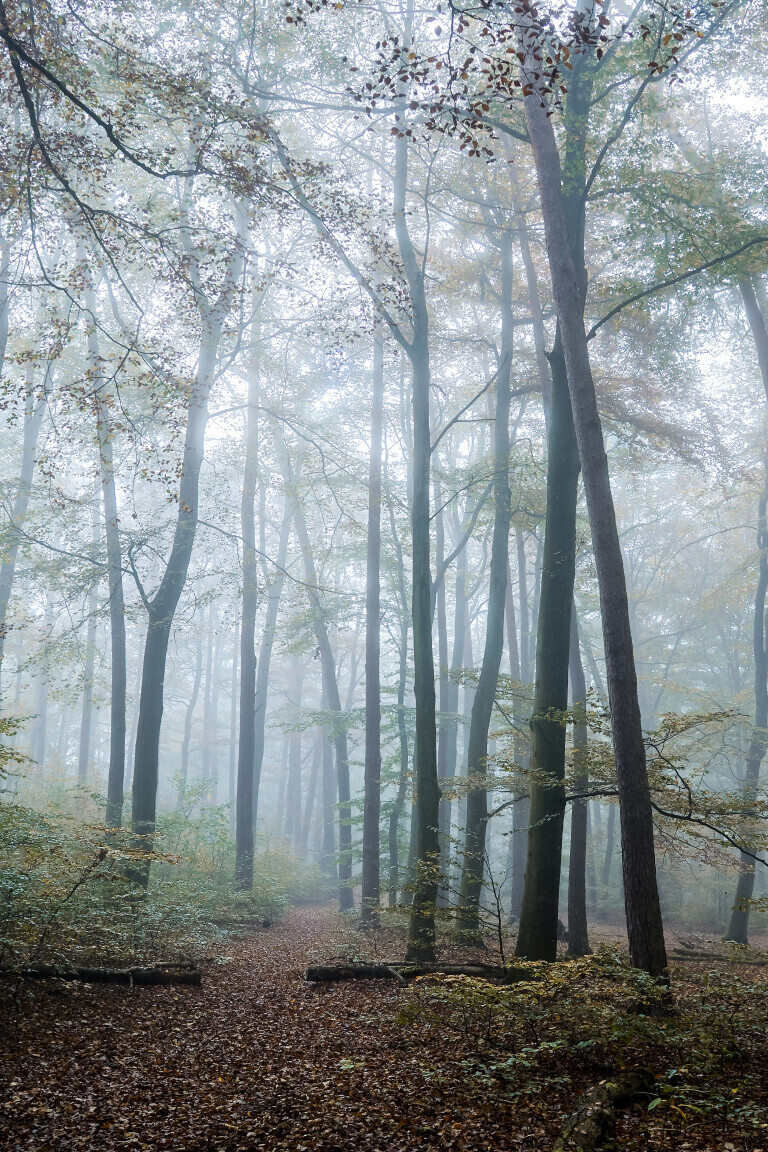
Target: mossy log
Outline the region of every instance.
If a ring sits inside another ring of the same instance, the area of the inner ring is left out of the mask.
[[[612,1134],[615,1128],[617,1111],[632,1104],[634,1100],[650,1093],[654,1080],[653,1075],[644,1068],[623,1074],[616,1081],[606,1080],[594,1086],[577,1101],[576,1108],[566,1122],[562,1135],[555,1143],[552,1152],[595,1152]]]

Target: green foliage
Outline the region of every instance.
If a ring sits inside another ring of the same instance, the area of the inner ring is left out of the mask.
[[[3,803],[0,812],[0,965],[16,966],[33,962],[120,965],[126,962],[211,954],[228,938],[277,920],[292,899],[310,898],[318,879],[305,873],[289,853],[263,844],[256,853],[254,887],[250,893],[236,892],[233,885],[234,852],[225,808],[202,807],[164,814],[159,823],[159,834],[152,855],[152,882],[147,892],[127,876],[138,853],[128,832],[116,833],[97,823],[85,823],[61,806],[43,811],[18,803]]]
[[[745,978],[733,972],[686,973],[674,982],[675,1000],[672,1006],[668,986],[629,966],[617,949],[604,947],[596,955],[554,964],[516,962],[532,979],[505,987],[462,976],[429,976],[416,981],[399,1016],[401,1025],[428,1024],[463,1045],[465,1068],[491,1090],[525,1097],[587,1078],[599,1079],[625,1068],[647,1067],[654,1073],[656,1084],[651,1106],[687,1115],[716,1110],[726,1118],[755,1127],[768,1127],[768,1104],[758,1101],[768,1025],[768,984],[763,976]]]

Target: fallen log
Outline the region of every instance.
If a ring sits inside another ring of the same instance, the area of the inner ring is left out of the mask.
[[[623,1074],[617,1081],[607,1080],[593,1087],[578,1100],[575,1110],[566,1122],[561,1136],[553,1145],[553,1152],[563,1152],[567,1149],[577,1152],[595,1152],[612,1134],[615,1127],[617,1109],[631,1105],[637,1098],[650,1093],[654,1080],[653,1075],[644,1069]]]
[[[201,982],[201,973],[188,962],[181,966],[138,966],[120,969],[114,968],[81,967],[65,968],[60,966],[43,964],[0,968],[0,975],[26,979],[53,979],[91,983],[113,983],[129,985],[157,985],[186,984],[199,986]]]
[[[675,958],[693,960],[717,960],[730,963],[754,966],[768,966],[768,958],[760,959],[741,958],[738,956],[706,951],[696,951],[688,949],[672,949],[671,953]]]
[[[407,964],[394,962],[374,964],[355,963],[341,964],[309,965],[304,973],[304,979],[309,982],[326,982],[377,979],[395,979],[401,981],[409,981],[426,975],[459,975],[508,983],[533,979],[527,969],[477,964]]]

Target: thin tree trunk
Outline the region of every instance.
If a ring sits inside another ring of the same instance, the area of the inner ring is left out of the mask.
[[[573,800],[571,807],[571,835],[569,861],[568,900],[568,954],[581,957],[590,953],[587,919],[586,896],[587,835],[588,801],[583,798]],[[574,766],[573,787],[574,793],[585,793],[588,787],[587,768],[586,684],[580,652],[578,624],[574,604],[571,616],[571,633],[569,662],[572,706],[582,714],[575,716],[573,727],[573,754]]]
[[[189,757],[193,719],[199,693],[202,678],[203,658],[203,631],[202,627],[196,631],[195,664],[192,688],[186,707],[180,758],[180,778],[176,809],[181,809],[185,802],[186,790],[189,777]]]
[[[467,761],[467,773],[470,783],[467,799],[465,840],[457,925],[460,931],[475,932],[479,925],[479,907],[486,856],[488,735],[504,643],[511,499],[509,479],[510,438],[509,433],[510,395],[513,337],[511,236],[506,232],[501,235],[501,305],[502,325],[500,359],[496,382],[496,408],[494,424],[494,518],[484,653],[471,713]]]
[[[322,741],[321,732],[317,731],[313,744],[312,759],[306,800],[301,825],[300,835],[298,845],[299,854],[302,858],[306,858],[308,852],[309,838],[316,796],[319,771],[322,758]]]
[[[254,786],[256,743],[256,683],[257,665],[255,647],[255,632],[258,591],[258,568],[255,548],[256,532],[255,502],[258,479],[259,401],[258,362],[252,346],[251,369],[249,377],[246,428],[246,449],[241,502],[241,533],[243,541],[243,586],[241,602],[240,663],[240,715],[235,823],[236,848],[235,883],[240,890],[251,890],[253,882],[253,858],[256,803]],[[256,342],[252,332],[252,345]]]
[[[522,774],[520,792],[514,799],[512,817],[512,878],[510,904],[510,919],[515,923],[519,922],[522,904],[528,844],[528,832],[530,811],[529,782],[525,775],[529,766],[528,752],[523,750],[519,735],[516,740],[519,746],[520,756],[516,756],[516,762],[520,763]],[[520,679],[526,687],[530,682],[530,672],[529,655],[530,651],[527,566],[524,537],[520,528],[515,529],[518,577],[520,626]]]
[[[366,569],[365,734],[361,914],[361,926],[368,929],[379,924],[380,889],[381,720],[380,657],[380,572],[381,536],[382,456],[384,388],[384,352],[381,328],[378,324],[374,339],[374,359],[373,363]]]
[[[303,557],[314,631],[319,653],[329,709],[333,713],[342,714],[335,660],[331,646],[320,596],[316,568],[303,511],[294,490],[293,513],[297,536]],[[352,887],[352,821],[347,733],[342,721],[336,721],[334,741],[338,795],[339,835],[339,911],[351,911],[354,906]],[[285,464],[290,485],[295,486],[289,460],[285,454]]]
[[[93,588],[88,596],[88,616],[81,719],[79,737],[78,760],[78,784],[83,785],[87,782],[91,748],[91,732],[93,708],[93,697],[97,618],[97,601]]]
[[[253,791],[253,827],[255,832],[257,824],[260,780],[264,757],[267,707],[272,652],[277,627],[277,623],[285,578],[285,568],[290,538],[292,518],[291,510],[292,500],[290,493],[286,492],[283,516],[278,543],[275,573],[268,587],[265,620],[259,650],[255,687],[255,705]]]
[[[212,716],[214,665],[215,635],[217,627],[217,614],[215,602],[212,602],[209,607],[206,646],[205,675],[203,697],[203,728],[201,770],[201,778],[209,787],[205,794],[205,800],[209,800],[211,795],[210,786],[212,775],[212,754],[213,732]]]
[[[288,841],[298,844],[301,832],[301,779],[302,757],[302,738],[300,732],[292,731],[289,739],[285,831]],[[291,683],[294,695],[291,700],[291,710],[294,717],[299,717],[302,705],[303,671],[298,659],[291,660]]]
[[[235,626],[232,649],[232,664],[230,694],[229,762],[228,769],[228,800],[230,832],[234,835],[236,831],[235,823],[236,807],[236,768],[237,764],[238,680],[239,665],[238,658],[240,639],[240,617],[239,604],[236,608]]]
[[[547,250],[567,372],[567,376],[591,530],[600,599],[620,808],[626,913],[631,964],[657,976],[665,972],[667,963],[655,868],[653,820],[637,688],[625,574],[617,528],[607,461],[583,321],[584,292],[574,263],[564,208],[559,153],[540,80],[535,56],[540,36],[528,20],[528,29],[521,34],[527,90],[524,100],[526,121],[536,163]],[[578,110],[586,126],[589,107]]]
[[[338,869],[336,853],[335,820],[335,810],[337,794],[337,785],[333,767],[333,751],[326,723],[322,727],[322,818],[323,822],[322,833],[322,870],[333,886],[338,886]],[[328,711],[328,694],[324,676],[323,674],[322,711]]]

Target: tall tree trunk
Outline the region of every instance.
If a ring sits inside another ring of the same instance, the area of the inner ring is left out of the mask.
[[[258,479],[259,411],[259,387],[256,358],[253,354],[249,378],[246,425],[246,449],[241,504],[241,533],[243,541],[243,585],[241,603],[240,660],[240,715],[235,825],[236,848],[235,883],[240,890],[251,890],[253,882],[253,861],[256,800],[254,794],[256,731],[256,682],[257,666],[255,646],[255,633],[258,592],[258,568],[255,548],[256,534],[255,502]]]
[[[535,691],[531,727],[531,763],[536,776],[531,781],[527,862],[516,955],[530,959],[553,961],[556,957],[563,819],[564,813],[565,727],[558,715],[567,709],[571,611],[575,571],[576,505],[579,466],[561,346],[557,336],[552,356],[552,405],[549,419],[546,520],[539,601]]]
[[[21,461],[19,478],[13,505],[13,526],[10,535],[11,544],[4,552],[0,569],[0,668],[1,672],[6,638],[8,633],[8,608],[13,588],[18,550],[24,521],[28,510],[31,494],[37,444],[44,416],[47,409],[47,392],[49,365],[41,395],[36,397],[34,385],[34,360],[27,363],[25,385],[25,404]]]
[[[321,733],[322,741],[322,854],[321,866],[324,873],[332,885],[338,886],[338,869],[336,851],[335,822],[335,808],[337,796],[337,786],[333,768],[333,750],[327,725],[323,724]],[[324,673],[321,706],[323,711],[328,712],[328,696]]]
[[[521,35],[527,91],[524,100],[526,121],[536,163],[547,250],[567,372],[567,376],[591,530],[599,590],[620,808],[626,913],[631,963],[653,975],[662,975],[667,963],[655,868],[652,811],[640,714],[625,576],[602,432],[583,321],[584,294],[571,251],[571,240],[564,210],[559,153],[535,58],[540,36],[529,20]],[[589,107],[582,111],[585,132]]]
[[[747,806],[755,802],[759,785],[760,770],[768,744],[768,651],[766,633],[766,595],[768,591],[768,525],[766,514],[768,499],[768,451],[764,461],[764,488],[759,501],[757,527],[757,541],[759,552],[759,575],[755,598],[753,625],[753,653],[755,673],[754,697],[755,701],[755,720],[745,763],[743,786],[744,800]],[[755,860],[742,852],[734,902],[725,939],[747,946],[750,903],[753,895],[755,876]]]
[[[198,522],[199,477],[203,459],[209,397],[222,329],[242,263],[239,246],[231,257],[219,298],[215,304],[201,304],[202,336],[196,376],[190,391],[179,491],[177,520],[169,557],[159,586],[151,600],[143,593],[144,605],[148,615],[136,740],[132,800],[132,831],[149,850],[155,830],[158,782],[160,733],[162,721],[164,685],[168,645],[175,612],[185,584]],[[135,879],[146,886],[149,880],[149,863],[148,859],[133,868]]]
[[[292,522],[292,495],[286,492],[275,567],[271,582],[267,580],[267,570],[265,566],[264,577],[268,585],[265,619],[259,649],[255,689],[254,765],[253,774],[253,826],[255,831],[257,823],[260,781],[264,757],[267,707],[272,652],[276,633],[279,611],[286,574],[285,569]]]
[[[581,957],[590,953],[587,919],[586,884],[588,805],[586,798],[572,800],[571,811],[571,835],[569,861],[568,902],[568,954]],[[586,682],[580,653],[578,624],[575,605],[572,609],[570,651],[569,661],[572,705],[580,713],[575,716],[573,728],[573,753],[574,769],[573,788],[575,793],[586,793],[588,785],[587,769],[588,735],[586,721]]]
[[[429,324],[423,272],[409,233],[406,212],[407,169],[409,141],[402,133],[395,143],[394,212],[395,231],[409,289],[413,330],[409,353],[412,370],[413,486],[411,509],[412,556],[412,606],[416,726],[414,785],[418,807],[417,865],[408,939],[408,959],[434,960],[435,910],[440,861],[439,824],[439,791],[437,767],[436,702],[432,640],[432,595],[430,523],[430,466],[431,462]]]
[[[297,536],[303,557],[314,632],[318,648],[329,710],[339,716],[342,712],[335,661],[326,624],[314,559],[304,514],[296,490],[289,458],[284,453],[284,461],[289,483],[293,489],[293,513]],[[347,733],[342,721],[337,720],[334,729],[334,743],[338,797],[339,833],[339,911],[351,911],[354,906],[352,886],[352,820]]]
[[[289,738],[285,829],[286,839],[297,846],[301,833],[301,781],[302,759],[302,732],[292,731]],[[296,718],[300,715],[302,703],[303,677],[303,670],[298,660],[294,658],[291,662],[291,683],[294,694],[290,704],[292,713]]]
[[[451,718],[440,731],[445,733],[445,762],[441,769],[441,777],[450,788],[456,775],[458,756],[458,722],[457,717],[459,706],[459,677],[464,664],[464,649],[467,620],[466,550],[464,547],[457,556],[454,608],[453,642],[451,660],[450,675],[447,679],[446,710]],[[441,873],[441,891],[439,901],[444,907],[449,905],[451,893],[451,846],[452,804],[449,797],[440,797],[440,825],[442,849],[440,869]]]
[[[208,786],[204,798],[207,802],[211,797],[211,793],[214,729],[212,717],[214,692],[213,688],[214,674],[214,653],[216,646],[217,616],[216,603],[212,602],[209,607],[206,646],[205,675],[203,697],[203,728],[201,770],[201,778]]]
[[[313,744],[312,758],[306,798],[297,848],[302,859],[307,857],[310,831],[315,803],[319,770],[322,758],[322,736],[318,729]]]
[[[399,842],[399,829],[407,793],[409,774],[409,748],[405,709],[408,667],[408,635],[409,631],[402,557],[398,544],[396,543],[401,591],[401,618],[397,696],[397,724],[400,759],[397,791],[390,816],[388,832],[389,878],[388,903],[390,907],[396,906],[400,887]]]
[[[235,836],[236,793],[237,740],[238,704],[238,680],[239,664],[238,657],[240,642],[240,612],[238,603],[236,607],[235,625],[232,648],[232,662],[230,692],[230,711],[228,781],[228,801],[230,833]]]
[[[87,782],[91,748],[91,732],[93,708],[93,698],[97,618],[97,601],[94,588],[90,590],[88,601],[88,617],[81,717],[78,754],[78,784],[83,785]]]
[[[440,875],[436,901],[438,907],[447,907],[449,903],[449,873],[451,856],[450,847],[451,801],[445,790],[448,780],[448,766],[451,722],[448,717],[451,699],[450,691],[446,601],[446,582],[444,578],[439,580],[436,590],[436,609],[438,640],[438,704],[440,715],[438,729],[438,777],[441,791],[438,826],[440,842]],[[437,572],[441,572],[445,558],[445,536],[444,513],[442,506],[442,490],[439,478],[436,474],[433,479],[433,495],[436,547],[435,551]]]
[[[127,653],[122,554],[112,446],[112,439],[106,402],[100,398],[98,414],[98,427],[101,468],[102,495],[106,541],[111,652],[110,650],[110,746],[107,791],[106,822],[108,827],[119,827],[122,823],[126,753],[127,671]]]
[[[368,929],[379,924],[380,889],[381,717],[380,660],[380,572],[381,536],[382,458],[384,386],[384,351],[381,327],[377,324],[374,340],[372,391],[366,570],[365,698],[365,748],[361,909],[361,926]]]
[[[512,878],[510,902],[510,919],[517,924],[521,914],[528,843],[528,830],[530,819],[529,783],[526,773],[529,767],[529,757],[527,748],[523,748],[522,741],[518,735],[517,739],[520,755],[515,757],[522,770],[520,792],[514,797],[512,817]],[[530,682],[530,668],[529,657],[530,649],[527,562],[523,532],[517,527],[515,533],[518,576],[520,627],[520,677],[522,684],[527,686]]]
[[[505,231],[501,237],[501,306],[502,324],[500,358],[496,381],[496,407],[494,423],[494,517],[484,654],[471,714],[467,761],[467,773],[470,783],[467,795],[466,824],[463,865],[459,896],[458,929],[465,932],[475,932],[479,925],[479,907],[486,853],[488,735],[504,643],[511,500],[509,477],[510,437],[509,433],[510,387],[513,341],[512,282],[513,278],[511,236]]]

